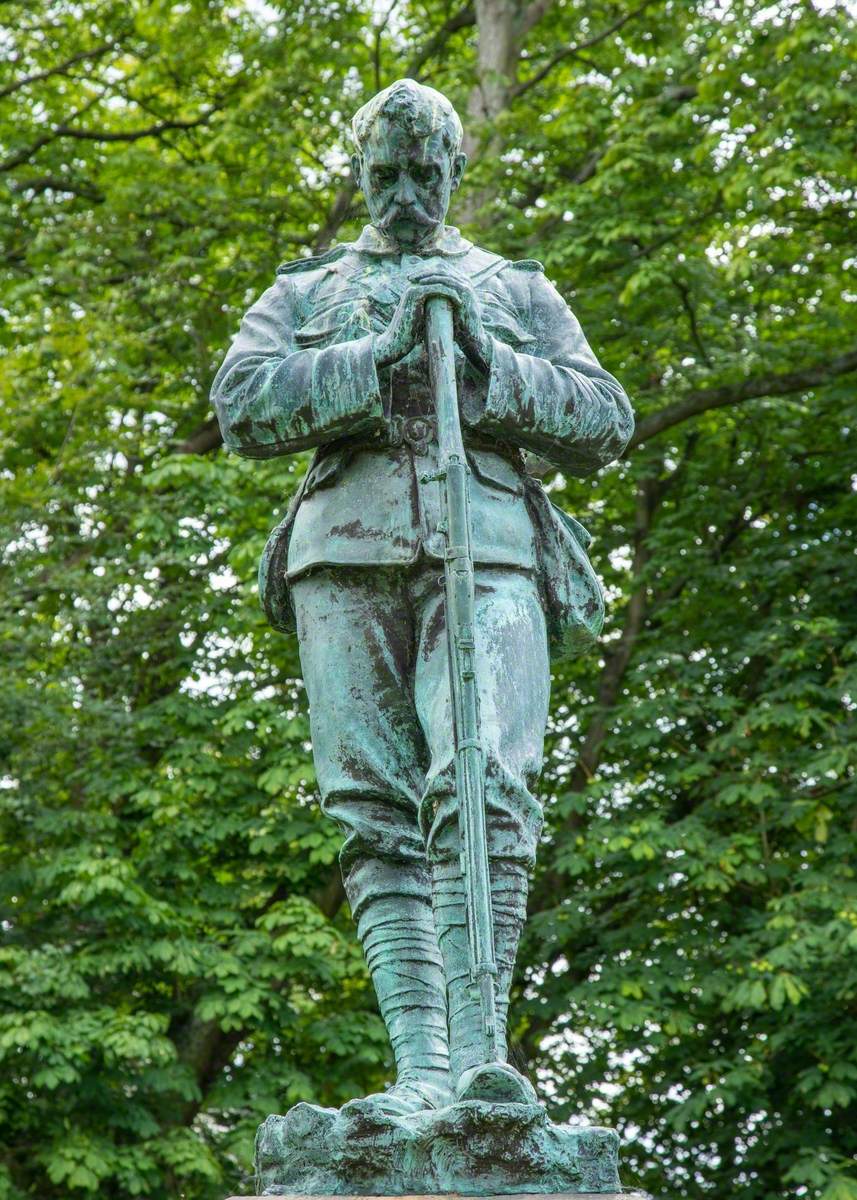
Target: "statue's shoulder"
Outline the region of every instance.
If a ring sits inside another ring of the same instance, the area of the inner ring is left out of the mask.
[[[286,262],[277,267],[276,276],[307,274],[330,267],[346,255],[352,248],[351,243],[344,243],[320,255],[306,257]]]

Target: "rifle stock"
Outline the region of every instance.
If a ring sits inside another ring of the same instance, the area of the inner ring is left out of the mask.
[[[484,1062],[497,1059],[495,999],[496,963],[495,959],[484,789],[484,756],[480,740],[475,633],[475,586],[469,499],[469,474],[462,434],[456,382],[452,309],[448,299],[437,297],[427,301],[427,343],[428,365],[438,424],[439,468],[437,477],[442,485],[444,519],[442,525],[446,543],[444,568],[447,644],[453,715],[453,731],[461,852],[461,867],[464,883],[471,983],[478,988],[482,1018]]]

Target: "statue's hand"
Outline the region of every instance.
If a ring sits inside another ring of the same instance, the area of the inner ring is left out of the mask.
[[[425,317],[425,303],[429,298],[443,296],[454,305],[458,302],[457,292],[443,280],[434,280],[428,283],[413,283],[408,286],[401,298],[386,329],[375,337],[373,350],[376,365],[380,367],[388,366],[406,357],[423,336]]]
[[[486,373],[490,370],[493,353],[493,340],[484,328],[475,291],[469,280],[452,269],[441,272],[436,270],[415,277],[415,283],[426,288],[442,287],[452,300],[454,311],[455,334],[456,340],[463,351],[475,366]]]

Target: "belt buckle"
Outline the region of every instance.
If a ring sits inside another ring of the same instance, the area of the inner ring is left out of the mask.
[[[429,440],[434,436],[435,424],[433,418],[420,416],[405,417],[402,423],[402,440],[414,452],[421,455],[427,452]]]

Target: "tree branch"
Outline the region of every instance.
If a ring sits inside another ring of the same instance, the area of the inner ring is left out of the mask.
[[[213,417],[207,420],[183,441],[173,447],[173,452],[181,454],[204,454],[219,447],[222,443],[222,437],[217,419]]]
[[[625,13],[604,30],[580,42],[564,47],[553,55],[541,69],[532,76],[516,85],[511,93],[515,99],[543,81],[552,70],[561,62],[570,57],[575,57],[581,52],[603,41],[639,15],[657,0],[643,0],[643,3],[629,13]]]
[[[34,143],[15,152],[0,162],[0,172],[7,172],[30,160],[44,146],[56,140],[57,135],[55,131],[51,130],[37,139]],[[94,107],[104,97],[101,92],[92,96],[70,116],[75,120]]]
[[[56,140],[53,132],[40,137],[36,141],[16,152],[0,162],[0,172],[4,173],[14,169],[33,158],[38,151],[48,144]]]
[[[93,185],[85,182],[66,179],[61,176],[46,175],[29,179],[10,181],[10,188],[17,192],[33,192],[36,196],[48,190],[67,193],[87,199],[96,204],[104,203],[105,195]]]
[[[353,178],[349,177],[341,186],[335,197],[327,218],[315,237],[312,248],[315,254],[324,253],[329,247],[332,240],[348,216],[351,207],[351,203],[357,190],[357,184]]]
[[[682,422],[712,409],[734,405],[756,398],[790,394],[826,384],[841,376],[857,371],[857,347],[832,360],[827,359],[808,367],[794,371],[750,378],[734,384],[696,390],[675,403],[642,419],[638,424],[635,433],[626,449],[625,454],[652,438]]]
[[[244,1028],[227,1031],[222,1030],[217,1020],[204,1020],[191,1013],[184,1022],[176,1024],[169,1034],[177,1048],[180,1059],[193,1071],[201,1096],[182,1106],[178,1122],[187,1126],[205,1105],[207,1092],[223,1070],[230,1062],[239,1043],[249,1032]],[[327,881],[310,896],[327,920],[333,920],[345,900],[345,894],[338,862],[331,869]],[[275,889],[264,909],[292,894],[291,888],[285,884]]]
[[[518,28],[520,34],[525,37],[543,18],[554,5],[557,0],[532,0],[529,4],[525,7],[519,19]]]
[[[683,307],[687,316],[691,336],[703,362],[710,367],[711,361],[701,338],[695,309],[692,302],[689,287],[682,281],[678,279],[673,280],[681,298]]]
[[[427,61],[443,48],[451,35],[459,30],[474,25],[476,20],[474,4],[468,4],[450,17],[422,46],[408,63],[405,74],[418,80],[420,71]]]
[[[148,137],[156,137],[171,130],[186,130],[205,124],[218,109],[216,104],[196,118],[185,120],[166,120],[141,129],[125,131],[95,130],[85,130],[66,125],[56,126],[53,132],[55,136],[103,142],[133,142]]]
[[[125,143],[134,142],[147,137],[156,137],[171,130],[186,130],[205,124],[221,106],[215,105],[196,118],[185,121],[179,120],[168,120],[141,129],[126,131],[92,130],[81,129],[68,125],[56,125],[50,132],[38,138],[35,142],[0,162],[0,172],[7,172],[32,159],[36,153],[46,145],[62,138],[68,138],[112,143],[121,142]],[[85,107],[90,107],[102,97],[97,96]]]
[[[601,162],[615,144],[614,139],[606,139],[579,164],[572,169],[560,169],[558,173],[560,178],[578,186],[588,182],[596,173]],[[667,102],[683,103],[696,97],[698,93],[698,85],[678,85],[667,88],[651,100],[652,104]],[[530,246],[538,246],[551,231],[562,225],[563,218],[561,213],[555,213],[544,221],[525,243]],[[527,194],[525,207],[533,202],[540,193],[534,186]],[[637,257],[643,256],[639,252]],[[625,265],[624,259],[621,265]]]
[[[33,83],[36,83],[57,75],[66,75],[72,66],[80,62],[101,57],[113,47],[110,42],[88,51],[83,51],[72,56],[59,65],[20,78],[0,89],[0,100]]]
[[[606,651],[597,689],[593,714],[588,724],[576,763],[563,790],[572,793],[583,793],[598,768],[613,710],[619,697],[624,677],[632,658],[640,634],[644,626],[648,609],[647,588],[640,578],[650,558],[647,540],[655,513],[669,482],[654,475],[648,475],[640,481],[637,492],[633,546],[632,578],[635,582],[625,613],[623,628],[618,642]],[[528,912],[530,916],[556,904],[556,896],[563,893],[563,878],[554,870],[539,876],[530,893]],[[563,823],[562,832],[573,832],[581,828],[586,819],[583,813],[573,810]]]
[[[647,476],[641,482],[637,494],[632,575],[638,582],[629,599],[621,635],[614,648],[607,651],[596,699],[596,713],[589,725],[578,760],[569,780],[569,791],[582,791],[597,770],[612,710],[618,697],[622,682],[644,623],[647,609],[646,586],[639,581],[650,556],[647,541],[654,515],[663,493],[661,482],[654,476]]]
[[[374,26],[374,46],[373,55],[375,86],[376,92],[382,90],[381,53],[381,44],[383,34],[387,28],[390,20],[399,0],[392,0],[387,11],[380,22]]]

